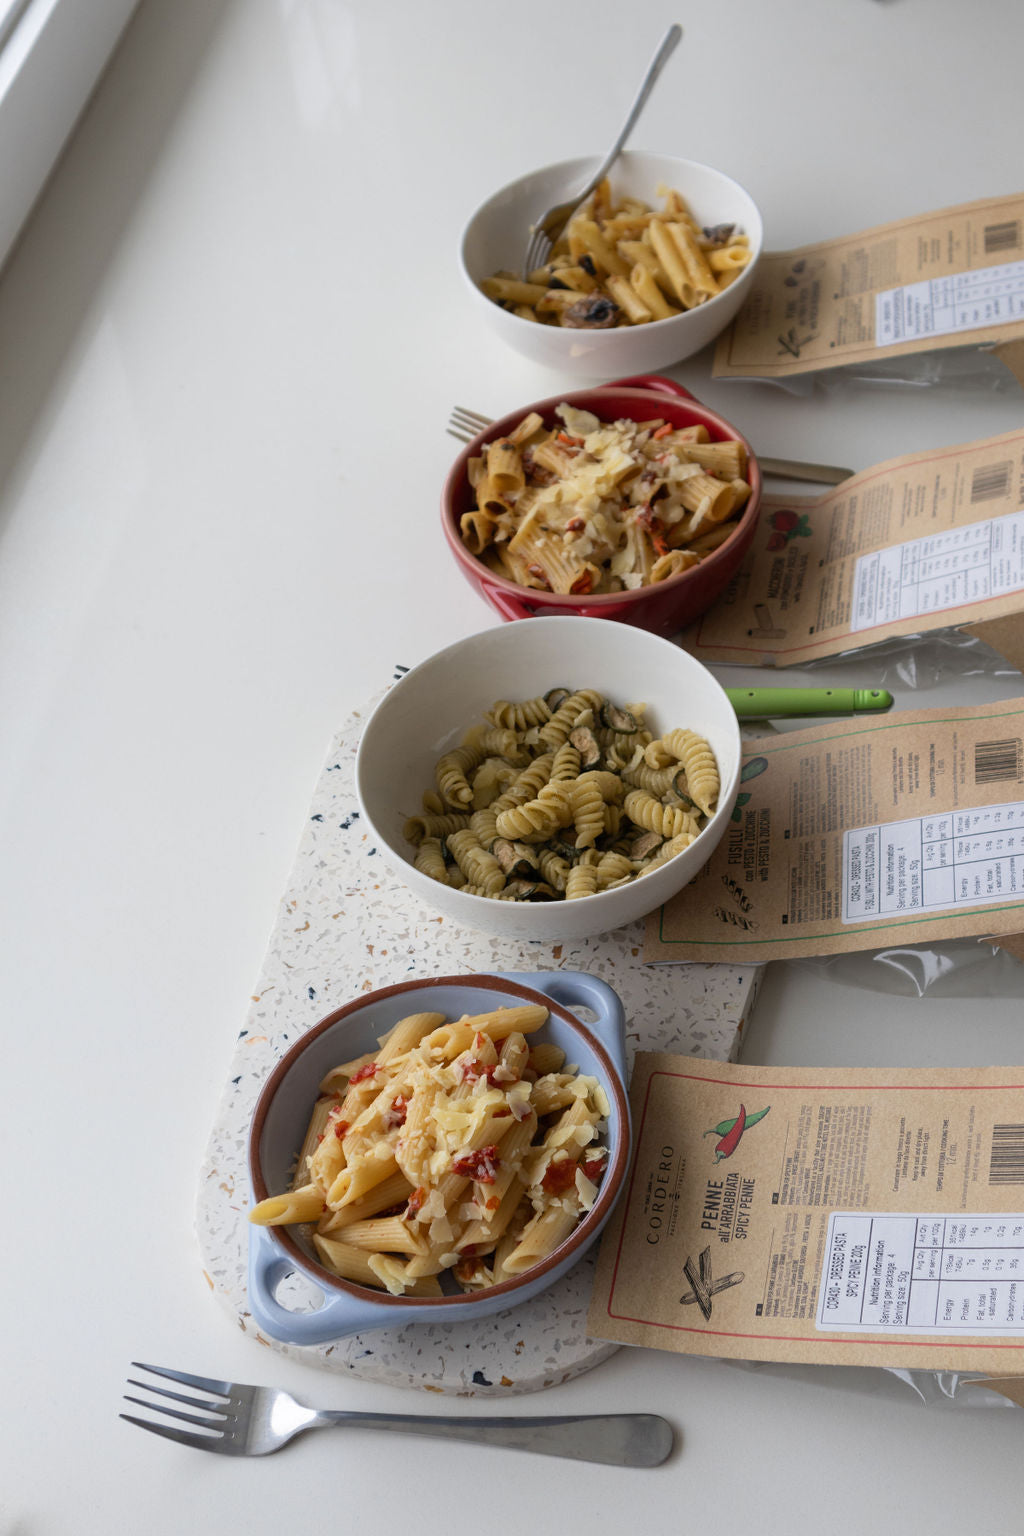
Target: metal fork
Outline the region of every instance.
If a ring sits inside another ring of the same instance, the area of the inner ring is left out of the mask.
[[[274,1452],[304,1430],[337,1425],[380,1429],[453,1440],[463,1440],[578,1460],[630,1467],[654,1467],[665,1461],[673,1449],[673,1428],[664,1418],[651,1414],[468,1417],[316,1410],[306,1407],[285,1391],[217,1380],[133,1361],[133,1367],[208,1394],[203,1399],[130,1378],[128,1384],[196,1411],[187,1413],[162,1401],[150,1401],[125,1394],[127,1401],[197,1427],[197,1432],[123,1413],[120,1418],[186,1446],[231,1456],[260,1456]]]
[[[674,23],[666,34],[647,72],[629,115],[613,146],[599,168],[584,188],[570,199],[551,208],[532,226],[524,258],[523,276],[547,262],[553,245],[573,213],[595,189],[613,165],[633,129],[648,98],[655,82],[682,35],[682,28]]]
[[[758,454],[757,459],[763,474],[776,477],[806,481],[822,484],[837,484],[853,475],[855,471],[846,468],[824,464],[768,457]],[[491,419],[462,407],[453,407],[446,430],[451,435],[464,443],[469,442],[492,424]]]

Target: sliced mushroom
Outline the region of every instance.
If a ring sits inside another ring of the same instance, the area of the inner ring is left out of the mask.
[[[588,726],[578,726],[570,732],[569,743],[580,753],[580,773],[599,767],[601,760],[601,749],[593,732]]]
[[[663,839],[659,834],[652,832],[644,832],[633,841],[630,847],[630,857],[634,860],[644,859],[654,852],[661,846]]]
[[[583,297],[564,311],[561,318],[561,326],[569,328],[598,329],[612,328],[616,325],[621,313],[618,305],[607,296],[596,291]]]
[[[726,244],[733,236],[736,226],[732,223],[721,223],[714,226],[704,227],[703,232],[706,239],[714,246],[720,246]]]

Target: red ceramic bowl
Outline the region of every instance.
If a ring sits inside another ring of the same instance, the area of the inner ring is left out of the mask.
[[[697,401],[683,386],[666,377],[652,375],[625,379],[590,389],[572,389],[522,408],[493,423],[462,451],[451,468],[442,493],[442,527],[451,551],[465,577],[506,620],[561,615],[605,618],[636,625],[662,636],[673,636],[706,611],[725,589],[739,567],[754,536],[761,506],[762,478],[758,462],[745,438],[726,420]],[[563,402],[592,412],[603,420],[663,418],[677,428],[704,424],[712,441],[742,440],[748,455],[748,479],[753,490],[729,539],[696,566],[665,581],[626,592],[576,597],[525,588],[496,574],[466,549],[459,532],[461,516],[474,504],[466,465],[486,444],[507,434],[530,411],[539,412],[547,425],[558,424],[554,409]]]

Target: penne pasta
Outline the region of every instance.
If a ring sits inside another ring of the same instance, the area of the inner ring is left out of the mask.
[[[513,272],[501,271],[479,284],[486,296],[522,318],[538,322],[584,329],[655,323],[701,305],[725,290],[750,264],[752,256],[748,238],[733,224],[718,224],[702,227],[677,189],[657,188],[664,202],[660,211],[635,198],[624,198],[615,204],[607,176],[572,218],[547,264],[530,272],[524,283]],[[639,267],[655,286],[640,288],[634,276]]]
[[[530,1049],[527,1037],[547,1020],[547,1008],[525,1003],[451,1021],[436,1013],[409,1014],[381,1039],[379,1051],[337,1098],[317,1100],[303,1144],[308,1164],[307,1182],[287,1193],[269,1196],[249,1212],[254,1224],[317,1223],[311,1242],[320,1262],[339,1278],[396,1295],[442,1295],[439,1277],[451,1271],[454,1284],[472,1292],[493,1283],[493,1267],[483,1259],[508,1238],[503,1250],[519,1273],[529,1267],[525,1258],[560,1231],[567,1235],[586,1211],[575,1184],[595,1194],[601,1171],[588,1145],[609,1111],[606,1096],[596,1079],[571,1073],[557,1075],[568,1101],[557,1122],[541,1132],[539,1118],[549,1100],[530,1060],[552,1062],[563,1054],[553,1047]],[[376,1091],[351,1125],[338,1119],[343,1105],[367,1082]],[[557,1209],[557,1217],[543,1224],[534,1217]],[[343,1148],[344,1166],[334,1166]]]
[[[317,1185],[307,1185],[291,1192],[263,1200],[250,1211],[249,1218],[254,1224],[267,1226],[315,1221],[321,1215],[325,1204],[323,1192]]]

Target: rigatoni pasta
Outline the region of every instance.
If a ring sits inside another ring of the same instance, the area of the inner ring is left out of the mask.
[[[340,1277],[396,1295],[441,1295],[440,1276],[450,1271],[458,1287],[471,1292],[518,1276],[539,1263],[566,1238],[595,1202],[609,1155],[602,1141],[611,1107],[598,1080],[566,1067],[564,1051],[548,1041],[531,1048],[532,1037],[549,1018],[543,1005],[523,1004],[453,1021],[436,1014],[413,1015],[396,1023],[374,1057],[334,1069],[323,1079],[290,1192],[266,1198],[248,1213],[254,1224],[315,1223],[311,1241],[322,1264]]]
[[[677,429],[663,420],[602,422],[595,414],[561,403],[555,412],[563,425],[547,427],[536,412],[524,418],[510,435],[484,446],[480,456],[469,459],[468,476],[476,504],[460,518],[460,533],[466,548],[498,574],[524,587],[577,596],[631,590],[663,581],[699,563],[729,536],[750,496],[745,445],[737,439],[713,443],[704,424]],[[453,782],[458,783],[466,747],[441,760]]]

